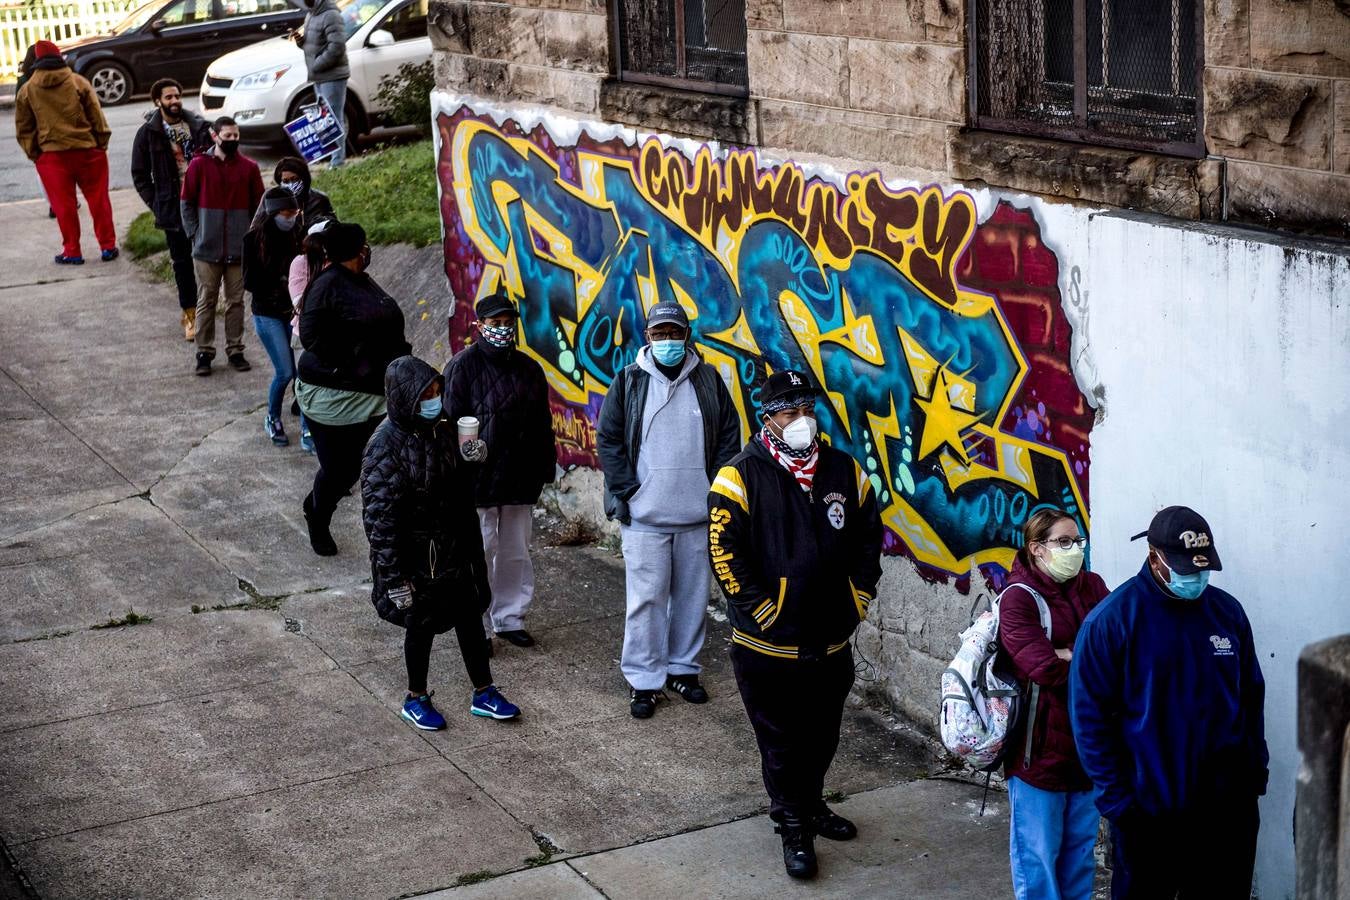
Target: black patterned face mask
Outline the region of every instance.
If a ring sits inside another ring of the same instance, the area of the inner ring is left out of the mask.
[[[480,322],[479,329],[485,342],[495,348],[502,349],[514,345],[516,328],[514,324],[509,326],[492,326]]]

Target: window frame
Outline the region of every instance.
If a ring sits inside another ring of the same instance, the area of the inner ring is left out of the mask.
[[[620,0],[607,0],[607,6],[611,40],[611,59],[613,71],[618,80],[628,83],[646,84],[696,92],[739,98],[749,98],[749,75],[747,58],[746,76],[747,84],[743,86],[675,76],[668,76],[624,69],[623,65],[625,36],[619,8]],[[672,0],[676,7],[675,19],[677,68],[687,72],[684,18],[684,0]],[[747,39],[748,43],[748,24],[747,20]]]
[[[1072,0],[1074,80],[1072,86],[1075,125],[1058,125],[980,115],[979,0],[967,0],[967,83],[968,121],[976,129],[1072,142],[1101,147],[1137,150],[1194,159],[1208,156],[1204,132],[1204,1],[1195,0],[1195,36],[1194,81],[1196,93],[1195,108],[1195,142],[1139,139],[1103,133],[1087,124],[1089,87],[1088,78],[1087,0]]]

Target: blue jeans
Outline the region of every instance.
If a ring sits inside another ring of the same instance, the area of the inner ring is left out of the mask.
[[[336,167],[342,165],[346,156],[346,144],[347,122],[345,116],[345,101],[347,90],[347,79],[315,83],[314,87],[316,94],[322,97],[336,116],[343,130],[344,138],[339,144],[337,149],[329,159],[330,167]]]
[[[293,353],[290,343],[291,331],[290,321],[266,316],[254,315],[255,329],[274,369],[274,375],[269,387],[268,396],[268,414],[279,420],[285,391],[295,375],[295,367]]]
[[[1007,782],[1011,814],[1010,837],[1010,856],[1013,887],[1018,900],[1088,900],[1092,897],[1095,872],[1094,847],[1098,830],[1099,814],[1094,803],[1094,791],[1061,792],[1041,790],[1015,777]]]

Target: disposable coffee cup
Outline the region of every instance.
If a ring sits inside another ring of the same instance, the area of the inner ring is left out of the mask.
[[[461,445],[469,441],[477,440],[479,433],[479,421],[476,417],[468,416],[458,418],[457,422],[458,440]]]

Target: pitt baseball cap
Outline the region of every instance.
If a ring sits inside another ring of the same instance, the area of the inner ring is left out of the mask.
[[[1147,537],[1148,543],[1162,554],[1169,567],[1180,574],[1187,575],[1203,571],[1222,571],[1222,565],[1208,524],[1205,519],[1192,509],[1182,506],[1169,506],[1158,512],[1154,517],[1147,531],[1134,535],[1131,540]]]
[[[690,323],[687,313],[679,303],[673,302],[663,302],[655,304],[646,314],[646,327],[649,328],[661,324],[675,324],[683,328],[689,328]]]

